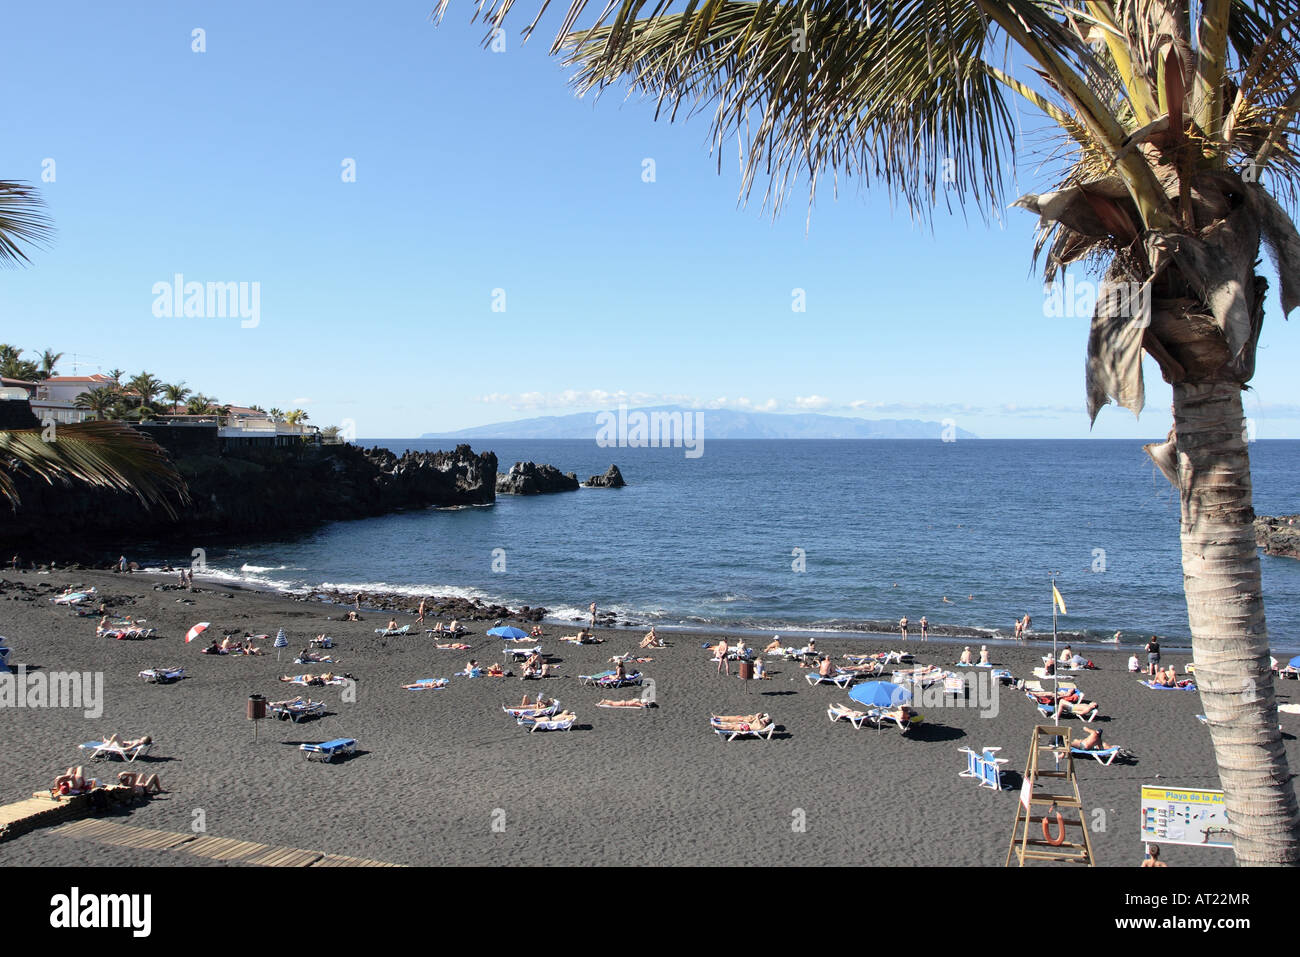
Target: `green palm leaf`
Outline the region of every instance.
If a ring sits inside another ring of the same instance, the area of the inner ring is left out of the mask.
[[[0,180],[0,266],[14,266],[27,264],[29,259],[22,245],[45,246],[53,238],[54,228],[44,210],[44,204],[36,190],[23,182]]]
[[[112,423],[88,422],[79,424],[57,425],[51,441],[44,441],[42,429],[0,430],[0,495],[16,506],[19,500],[14,472],[17,465],[49,483],[79,481],[98,487],[119,490],[133,495],[147,507],[158,506],[170,517],[177,518],[175,503],[189,503],[186,484],[165,453],[151,438],[131,428]]]

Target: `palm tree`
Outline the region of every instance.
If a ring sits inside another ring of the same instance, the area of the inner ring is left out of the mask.
[[[273,421],[278,422],[284,419],[284,412],[277,408],[272,408],[268,413]]]
[[[49,349],[45,349],[42,354],[38,374],[38,380],[43,380],[52,377],[56,371],[55,367],[57,363],[63,356],[63,352],[55,352]]]
[[[1048,281],[1074,262],[1104,272],[1087,349],[1087,398],[1092,418],[1109,400],[1138,413],[1144,404],[1141,358],[1149,353],[1173,388],[1174,428],[1165,444],[1147,449],[1180,492],[1184,582],[1200,691],[1218,764],[1238,863],[1300,864],[1300,816],[1278,725],[1260,580],[1241,393],[1253,374],[1267,282],[1254,272],[1262,241],[1278,268],[1284,313],[1300,303],[1300,235],[1275,195],[1294,205],[1300,180],[1300,158],[1293,146],[1300,103],[1300,13],[1294,0],[843,0],[712,0],[674,12],[670,2],[628,0],[603,6],[592,24],[577,28],[586,0],[572,0],[552,48],[578,69],[573,82],[580,93],[601,90],[626,78],[671,118],[711,105],[714,146],[735,135],[742,143],[742,196],[748,197],[760,172],[771,181],[764,199],[779,209],[792,178],[807,177],[812,192],[825,174],[876,178],[924,219],[938,202],[998,202],[1015,159],[1015,99],[1044,119],[1061,149],[1047,165],[1053,189],[1016,202],[1040,216],[1036,255],[1044,254]],[[514,0],[480,0],[476,16],[497,30]]]
[[[305,411],[301,409],[294,409],[285,416],[285,421],[291,425],[297,425],[305,423],[309,419],[309,414]]]
[[[127,383],[127,387],[137,395],[141,405],[147,406],[152,404],[154,398],[162,391],[163,383],[147,372],[142,372],[135,376]]]
[[[183,406],[193,391],[188,389],[183,381],[178,383],[164,385],[162,388],[162,394],[171,407],[172,412],[178,407]]]
[[[35,381],[39,374],[39,368],[34,361],[20,359],[23,351],[7,344],[0,344],[0,376],[28,381]]]
[[[211,405],[211,399],[200,393],[190,398],[186,404],[186,413],[190,415],[203,415],[208,413]]]
[[[111,387],[98,387],[78,395],[74,401],[77,408],[89,410],[101,419],[105,417],[117,401],[117,394]]]
[[[107,374],[113,382],[114,386],[120,387],[122,377],[126,374],[125,370],[119,369],[112,369]]]

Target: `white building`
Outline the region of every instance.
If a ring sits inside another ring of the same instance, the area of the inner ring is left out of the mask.
[[[92,416],[91,412],[76,407],[76,397],[98,388],[112,386],[115,380],[101,373],[88,376],[56,376],[45,379],[36,384],[35,394],[31,401],[32,412],[43,422],[51,419],[60,423],[79,423]]]

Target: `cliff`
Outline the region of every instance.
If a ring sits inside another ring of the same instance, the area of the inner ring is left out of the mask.
[[[400,457],[383,448],[365,450],[349,445],[304,447],[212,449],[201,454],[174,454],[173,461],[188,484],[192,502],[173,521],[160,508],[146,509],[128,494],[78,485],[48,485],[20,471],[16,479],[21,502],[16,510],[0,512],[0,551],[21,551],[26,559],[100,561],[105,546],[111,551],[129,542],[156,541],[196,547],[206,542],[252,535],[260,539],[297,532],[327,521],[368,517],[409,509],[494,503],[497,462],[494,452],[476,454],[465,444],[451,452],[407,453]]]

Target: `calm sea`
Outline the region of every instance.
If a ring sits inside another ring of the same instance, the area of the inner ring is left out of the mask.
[[[1069,611],[1060,627],[1096,640],[1122,629],[1128,642],[1156,632],[1177,645],[1188,635],[1180,565],[1177,498],[1134,441],[711,441],[697,459],[677,449],[608,449],[589,441],[486,441],[506,470],[516,460],[545,461],[585,479],[617,462],[630,486],[534,497],[502,497],[491,507],[425,511],[332,524],[292,541],[254,542],[207,555],[213,575],[280,589],[332,587],[470,595],[507,603],[546,606],[557,620],[577,618],[590,601],[638,622],[755,632],[861,630],[863,621],[907,617],[1009,632],[1016,617],[1029,612],[1038,635],[1052,628],[1049,577],[1055,571]],[[1257,512],[1300,512],[1294,477],[1300,469],[1300,441],[1258,441],[1251,446]],[[1264,556],[1263,578],[1271,641],[1277,650],[1300,649],[1300,562]],[[450,447],[447,441],[366,440],[397,451]]]

